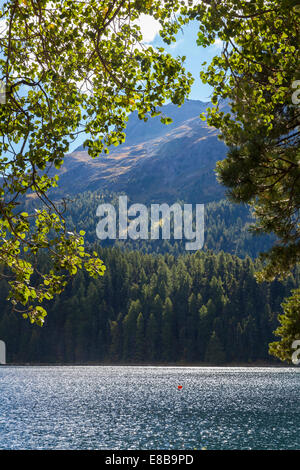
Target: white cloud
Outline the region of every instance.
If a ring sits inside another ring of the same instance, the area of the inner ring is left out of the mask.
[[[214,42],[213,46],[217,48],[222,48],[223,46],[223,42],[220,38],[216,38],[215,42]]]
[[[137,19],[137,24],[140,26],[143,37],[143,42],[147,44],[151,43],[155,38],[158,34],[161,28],[159,21],[154,19],[153,17],[149,15],[141,14],[138,20]]]

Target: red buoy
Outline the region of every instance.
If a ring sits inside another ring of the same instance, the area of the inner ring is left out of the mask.
[[[178,389],[181,390],[182,389],[182,385],[178,385]]]

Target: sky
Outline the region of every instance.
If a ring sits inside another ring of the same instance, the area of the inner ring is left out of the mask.
[[[185,65],[187,70],[192,73],[195,80],[189,99],[192,99],[204,101],[210,101],[210,96],[212,92],[212,88],[208,85],[204,85],[200,79],[201,64],[205,61],[209,63],[215,55],[216,55],[220,52],[222,45],[221,41],[217,40],[214,45],[206,48],[200,47],[196,44],[198,28],[198,23],[195,21],[188,24],[177,34],[177,41],[169,46],[163,42],[159,35],[159,22],[153,18],[142,14],[140,25],[142,31],[145,43],[152,45],[154,47],[164,47],[166,51],[175,57],[180,56],[186,56],[186,61]]]

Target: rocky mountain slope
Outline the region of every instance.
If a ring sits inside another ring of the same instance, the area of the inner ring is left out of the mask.
[[[109,155],[104,155],[94,159],[90,158],[87,152],[81,147],[67,157],[60,173],[59,189],[65,194],[77,194],[85,191],[106,190],[125,193],[133,200],[139,202],[173,202],[179,199],[192,203],[204,203],[221,199],[224,195],[224,188],[217,183],[214,170],[217,161],[223,159],[226,153],[226,147],[218,138],[216,129],[210,127],[199,118],[200,113],[204,112],[209,103],[204,103],[200,101],[188,101],[180,108],[171,104],[162,108],[164,115],[173,118],[173,123],[169,125],[162,125],[159,117],[151,118],[146,122],[140,121],[135,113],[130,116],[126,132],[126,143],[116,148],[111,148]]]

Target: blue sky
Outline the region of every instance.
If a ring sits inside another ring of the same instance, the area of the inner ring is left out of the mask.
[[[198,28],[198,23],[195,21],[188,24],[177,34],[177,41],[169,46],[163,42],[159,35],[159,23],[154,20],[154,19],[144,16],[140,23],[140,24],[146,43],[154,46],[155,47],[162,47],[173,56],[186,56],[186,69],[191,72],[195,80],[190,97],[188,98],[204,101],[210,101],[210,96],[212,92],[212,88],[208,85],[204,85],[201,81],[199,76],[201,68],[201,64],[205,61],[209,63],[215,55],[219,54],[222,44],[218,39],[215,44],[207,48],[200,47],[196,44]]]

